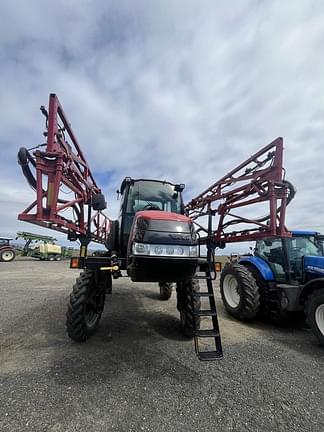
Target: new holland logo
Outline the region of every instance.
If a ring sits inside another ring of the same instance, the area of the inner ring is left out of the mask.
[[[324,269],[319,267],[313,266],[307,266],[306,269],[307,270],[315,272],[322,273],[324,274]]]

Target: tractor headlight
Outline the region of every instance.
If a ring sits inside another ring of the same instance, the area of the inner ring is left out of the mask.
[[[138,243],[134,243],[133,246],[133,251],[134,255],[149,255],[150,249],[150,245],[146,244]]]
[[[163,248],[159,245],[158,245],[154,247],[154,250],[155,254],[159,255],[163,254]]]
[[[198,257],[198,246],[196,245],[194,246],[189,246],[189,255],[193,257]]]
[[[198,246],[176,245],[149,244],[139,243],[135,242],[132,247],[132,251],[134,255],[158,256],[179,258],[180,257],[198,257]]]

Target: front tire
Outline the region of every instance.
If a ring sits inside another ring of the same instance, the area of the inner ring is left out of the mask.
[[[306,301],[305,306],[305,313],[307,318],[307,322],[313,331],[319,342],[324,347],[324,289],[320,289],[322,290],[317,290],[311,294],[309,296]]]
[[[260,307],[260,296],[259,289],[251,272],[245,267],[237,263],[232,264],[227,264],[222,272],[220,282],[220,289],[223,303],[228,313],[234,317],[243,320],[252,320],[257,314]]]
[[[6,249],[0,252],[0,261],[6,262],[10,262],[13,261],[16,255],[14,250],[8,249]]]
[[[105,285],[95,282],[95,274],[93,271],[85,270],[76,281],[73,288],[68,305],[66,325],[68,336],[75,341],[80,342],[86,341],[95,331],[97,328],[104,308],[105,296]]]
[[[159,282],[160,294],[160,299],[163,300],[169,300],[172,294],[173,284],[169,282]]]
[[[194,292],[200,292],[200,286],[198,280],[189,280],[181,283],[177,283],[177,308],[180,313],[180,328],[182,333],[185,337],[192,338],[194,337],[194,332],[200,328],[200,317],[193,314],[194,310],[199,312],[201,303],[199,297],[190,295]]]

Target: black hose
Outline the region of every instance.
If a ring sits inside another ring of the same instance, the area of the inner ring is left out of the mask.
[[[35,160],[28,150],[24,147],[21,147],[19,150],[17,155],[18,163],[21,167],[24,175],[32,189],[36,191],[37,189],[37,182],[35,177],[30,168],[29,163],[36,168],[36,164]],[[72,207],[76,213],[77,219],[80,220],[80,211],[78,207],[74,204]],[[58,201],[61,205],[66,203],[69,201],[58,198]],[[45,194],[44,190],[41,191]]]

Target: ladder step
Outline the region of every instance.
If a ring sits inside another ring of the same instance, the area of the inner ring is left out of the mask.
[[[219,336],[219,332],[218,332],[213,329],[208,329],[204,330],[197,330],[196,334],[194,334],[198,337],[217,337]]]
[[[208,310],[201,310],[197,311],[194,311],[193,314],[199,316],[217,316],[217,312],[216,311]]]
[[[221,352],[215,351],[201,351],[203,352],[198,352],[198,358],[202,361],[210,361],[223,358],[223,354]]]

